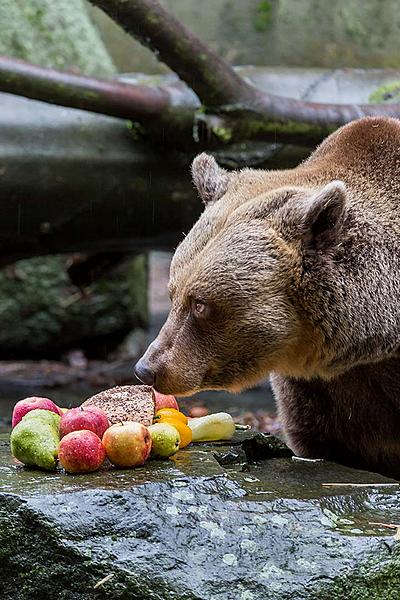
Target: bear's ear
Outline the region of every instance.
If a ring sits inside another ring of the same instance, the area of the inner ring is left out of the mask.
[[[321,238],[329,238],[339,230],[344,213],[346,198],[346,187],[343,181],[336,180],[326,185],[315,195],[311,199],[310,204],[304,215],[302,224],[302,228],[306,236],[312,239]]]
[[[346,185],[341,181],[332,181],[315,194],[303,200],[295,198],[285,206],[284,211],[286,214],[282,220],[282,224],[286,234],[290,237],[300,238],[307,242],[315,243],[319,245],[327,245],[334,240],[340,229],[343,220],[346,200]]]
[[[200,197],[206,205],[221,198],[227,190],[230,178],[230,174],[218,165],[214,157],[203,152],[194,159],[191,169],[193,181],[196,187]]]

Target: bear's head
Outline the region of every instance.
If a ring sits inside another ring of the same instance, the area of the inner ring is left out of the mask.
[[[202,215],[176,251],[171,264],[169,287],[172,306],[167,320],[160,332],[134,369],[139,379],[165,394],[188,395],[207,389],[223,389],[238,391],[255,383],[273,371],[295,376],[310,374],[320,358],[320,346],[307,311],[307,298],[299,298],[298,292],[307,269],[307,259],[314,262],[327,257],[338,240],[343,217],[346,192],[343,182],[335,181],[319,188],[286,187],[278,186],[251,198],[252,171],[228,172],[218,166],[213,157],[203,154],[195,159],[192,168],[194,182],[206,206]]]

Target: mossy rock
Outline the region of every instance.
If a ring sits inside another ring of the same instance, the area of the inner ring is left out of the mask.
[[[72,476],[59,471],[49,474],[16,466],[11,457],[6,436],[0,436],[0,595],[3,600],[96,600],[100,599],[167,600],[397,600],[400,581],[399,543],[393,537],[393,531],[370,523],[399,522],[399,485],[378,475],[325,462],[315,464],[294,462],[289,458],[273,458],[251,465],[221,466],[214,457],[215,444],[189,446],[167,461],[150,461],[138,469],[118,470],[107,467],[96,473]],[[323,487],[323,482],[347,482],[348,487]],[[238,435],[234,445],[226,444],[225,452],[241,449]]]
[[[106,75],[115,73],[115,66],[107,51],[97,30],[89,18],[86,3],[82,0],[2,0],[0,4],[0,53],[17,57],[44,66],[78,70],[87,74]]]
[[[50,256],[18,261],[14,267],[0,271],[0,354],[4,357],[14,354],[18,356],[29,356],[32,352],[44,356],[76,346],[80,347],[81,343],[91,345],[91,340],[126,333],[136,326],[145,324],[147,319],[146,284],[146,262],[144,256],[128,259],[112,272],[104,275],[94,283],[87,287],[83,293],[71,283],[65,268],[65,258],[61,256]]]

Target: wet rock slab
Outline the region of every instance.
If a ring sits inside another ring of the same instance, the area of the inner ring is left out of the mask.
[[[246,462],[252,438],[247,433],[230,445],[198,445],[180,452],[174,460],[148,463],[145,467],[131,471],[106,470],[89,476],[69,476],[63,473],[49,474],[22,469],[10,458],[6,436],[0,437],[0,595],[3,600],[114,598],[167,600],[346,599],[393,600],[399,598],[399,550],[392,531],[369,523],[400,523],[400,491],[396,483],[378,475],[325,463],[297,463],[278,445],[273,446],[281,458],[260,459],[265,451],[265,440],[256,439],[251,456],[255,464]],[[324,483],[347,484],[326,487]]]

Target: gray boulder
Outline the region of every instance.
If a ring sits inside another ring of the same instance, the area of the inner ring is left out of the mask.
[[[400,519],[398,484],[378,475],[323,462],[311,463],[295,462],[279,444],[267,445],[259,436],[243,445],[241,437],[230,445],[196,445],[178,453],[173,460],[154,462],[135,470],[105,470],[91,475],[69,476],[60,472],[48,474],[19,467],[10,458],[7,439],[3,435],[0,445],[0,591],[3,600],[120,598],[162,600],[254,600],[258,599],[381,600],[398,598],[399,580],[399,550],[392,531],[370,523],[398,523]],[[248,464],[249,449],[255,464]],[[269,454],[281,457],[260,460]],[[326,488],[323,483],[343,484]]]

